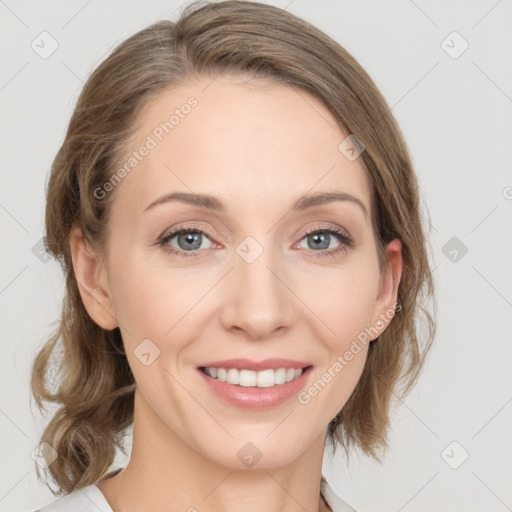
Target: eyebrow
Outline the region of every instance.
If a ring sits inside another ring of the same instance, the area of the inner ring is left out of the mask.
[[[195,194],[180,192],[175,192],[164,195],[157,199],[145,208],[144,212],[154,208],[159,205],[175,201],[206,208],[215,211],[223,212],[227,209],[224,203],[216,197],[204,194]],[[334,191],[332,192],[323,192],[315,194],[306,194],[302,196],[293,204],[292,209],[296,211],[301,211],[315,206],[327,204],[336,201],[350,202],[359,206],[363,212],[366,218],[368,218],[368,212],[366,207],[362,201],[349,193]]]

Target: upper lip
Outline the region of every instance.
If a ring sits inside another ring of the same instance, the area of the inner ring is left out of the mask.
[[[197,367],[201,368],[209,367],[214,368],[237,369],[239,370],[246,369],[254,371],[259,371],[269,369],[290,368],[299,369],[303,369],[311,365],[311,363],[297,360],[278,358],[271,358],[258,361],[242,358],[236,358],[238,359],[233,359],[209,362]]]

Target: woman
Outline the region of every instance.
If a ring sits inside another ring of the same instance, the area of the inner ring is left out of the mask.
[[[342,47],[310,24],[277,7],[251,2],[227,1],[203,5],[189,4],[177,22],[159,21],[120,44],[89,78],[78,101],[64,141],[54,161],[47,191],[46,242],[48,251],[62,263],[67,281],[60,326],[34,361],[32,390],[39,408],[46,401],[61,405],[42,435],[41,447],[49,459],[48,473],[65,496],[41,511],[98,510],[129,512],[143,510],[309,510],[354,510],[334,493],[321,473],[325,441],[348,452],[354,446],[378,460],[386,445],[391,397],[401,383],[405,395],[417,378],[434,335],[434,322],[424,303],[433,293],[415,174],[402,135],[383,98],[365,71]],[[111,470],[117,446],[123,450],[122,433],[133,424],[133,446],[128,466]],[[51,355],[58,358],[56,391],[45,381]],[[426,333],[419,332],[418,318],[426,319]]]

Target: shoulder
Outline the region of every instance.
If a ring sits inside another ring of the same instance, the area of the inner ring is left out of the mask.
[[[96,485],[91,485],[77,490],[33,512],[113,512],[106,499],[99,489]]]
[[[325,500],[333,512],[358,512],[338,496],[330,486],[324,476],[322,474],[321,481],[321,493],[325,499]]]

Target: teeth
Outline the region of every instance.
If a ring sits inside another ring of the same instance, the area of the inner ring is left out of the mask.
[[[280,368],[276,370],[269,369],[258,372],[244,369],[244,370],[219,368],[208,368],[202,369],[207,375],[220,381],[235,385],[246,387],[271,387],[275,385],[280,385],[291,381],[299,377],[302,373],[303,369],[292,369]]]

